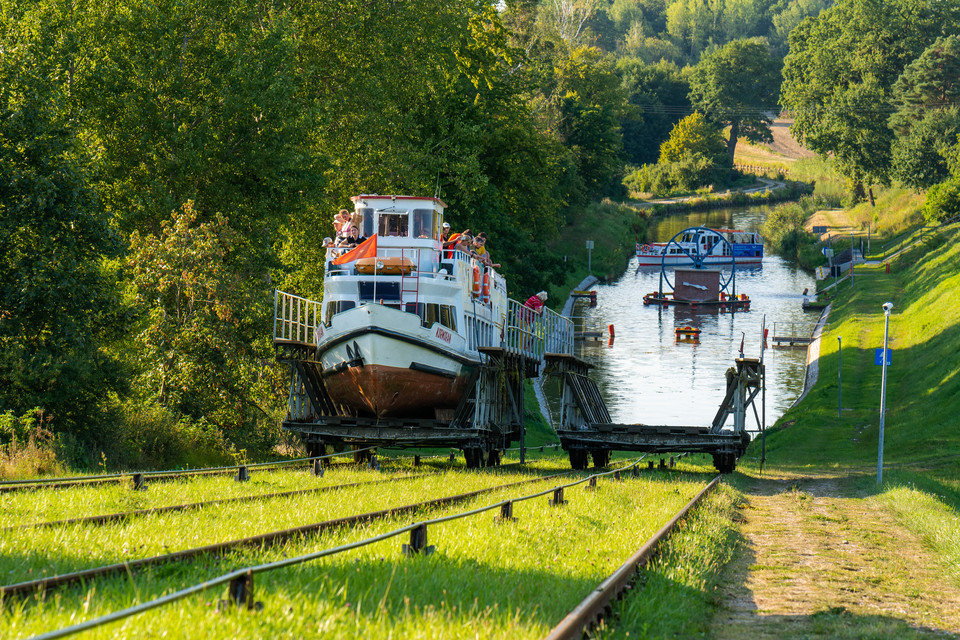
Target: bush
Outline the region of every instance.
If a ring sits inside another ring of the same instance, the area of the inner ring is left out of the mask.
[[[817,238],[803,229],[805,221],[816,209],[817,205],[816,199],[810,196],[804,196],[797,202],[778,205],[768,216],[761,229],[766,245],[776,253],[791,261],[798,261],[808,267],[814,266],[819,261],[815,258]]]
[[[90,469],[98,468],[117,471],[205,467],[232,463],[231,453],[235,448],[216,427],[204,419],[196,420],[177,416],[169,410],[155,404],[114,401],[109,408],[107,419],[95,429],[96,436],[80,440],[62,434],[58,435],[57,443],[59,458],[73,466]]]
[[[633,193],[650,193],[657,197],[666,197],[674,195],[691,193],[709,185],[722,182],[726,170],[718,166],[714,160],[698,153],[687,152],[677,161],[663,162],[653,165],[644,165],[640,168],[629,173],[624,179],[624,186]]]
[[[939,222],[960,214],[960,177],[954,177],[929,189],[923,210],[924,216],[928,222]]]
[[[57,474],[61,473],[62,467],[57,458],[53,433],[48,429],[50,418],[44,415],[42,410],[36,409],[17,418],[11,410],[0,415],[0,437],[6,442],[0,446],[0,478],[7,480],[34,478],[42,475]]]

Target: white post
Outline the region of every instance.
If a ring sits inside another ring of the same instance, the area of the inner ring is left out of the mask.
[[[882,485],[883,450],[884,446],[885,406],[886,377],[887,361],[887,352],[889,321],[890,312],[893,306],[891,302],[883,303],[883,308],[885,315],[885,325],[882,358],[881,402],[880,407],[879,435],[878,454],[877,483]]]

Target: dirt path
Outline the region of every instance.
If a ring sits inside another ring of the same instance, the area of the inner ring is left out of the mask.
[[[960,629],[960,590],[946,579],[914,534],[901,527],[876,498],[852,495],[844,478],[826,476],[749,479],[741,529],[744,541],[741,551],[728,568],[718,597],[721,604],[711,624],[711,637],[723,640],[747,638],[853,638],[956,637]]]

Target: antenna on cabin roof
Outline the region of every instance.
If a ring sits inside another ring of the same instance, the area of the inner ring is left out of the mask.
[[[434,197],[435,198],[439,199],[440,195],[440,194],[439,171],[440,170],[438,170],[436,183]]]

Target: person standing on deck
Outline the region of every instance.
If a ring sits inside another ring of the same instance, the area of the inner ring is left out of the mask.
[[[547,299],[548,295],[546,291],[542,291],[530,297],[525,303],[524,306],[529,308],[536,313],[541,314],[543,313],[544,303]]]

